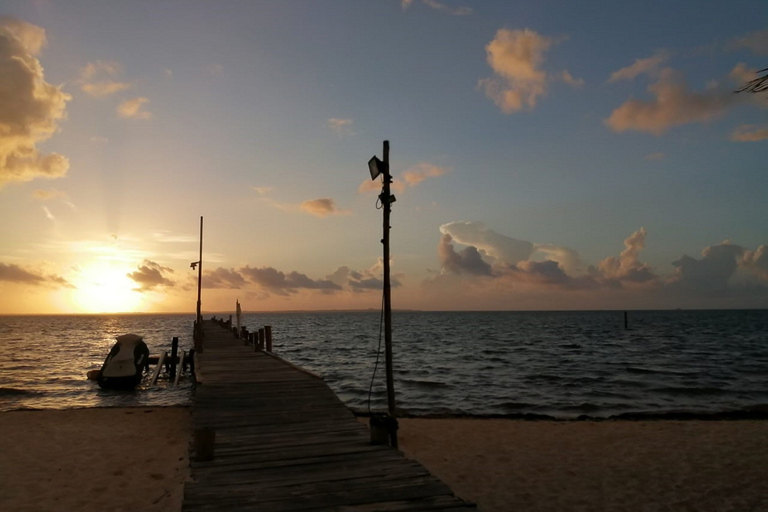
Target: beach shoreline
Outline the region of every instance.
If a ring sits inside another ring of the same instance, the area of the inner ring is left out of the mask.
[[[153,512],[181,510],[184,482],[188,476],[188,448],[193,424],[187,407],[139,407],[133,408],[91,408],[56,410],[19,410],[0,413],[0,510],[20,512],[91,510],[112,511],[138,510]]]

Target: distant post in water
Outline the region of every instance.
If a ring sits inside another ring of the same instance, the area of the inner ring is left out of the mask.
[[[397,431],[397,423],[395,419],[396,408],[393,377],[392,336],[392,318],[391,295],[390,264],[390,224],[391,204],[397,200],[391,193],[391,187],[392,179],[389,164],[389,141],[384,140],[383,145],[383,160],[379,160],[375,155],[368,163],[372,181],[380,174],[382,175],[383,188],[379,198],[383,211],[383,236],[382,240],[383,248],[383,292],[384,314],[385,354],[388,412],[392,419],[389,431],[391,442],[394,448],[398,448]]]
[[[626,311],[624,311],[624,327],[626,331],[628,328],[628,312]]]

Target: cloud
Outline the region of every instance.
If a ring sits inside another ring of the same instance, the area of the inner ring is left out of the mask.
[[[243,276],[238,272],[233,269],[226,269],[220,267],[212,271],[204,271],[203,275],[202,284],[203,288],[214,289],[218,288],[231,289],[239,289],[245,287],[246,282]]]
[[[737,127],[731,134],[731,140],[739,142],[755,142],[768,139],[768,126],[760,126],[745,124]]]
[[[480,80],[479,86],[501,109],[504,113],[509,114],[525,109],[531,110],[536,106],[538,99],[546,94],[548,73],[541,68],[546,51],[557,42],[555,39],[541,35],[529,29],[519,30],[500,29],[493,40],[486,46],[487,61],[497,77]]]
[[[691,91],[685,83],[681,74],[669,68],[660,71],[659,80],[647,88],[654,99],[648,100],[630,99],[614,110],[605,122],[612,130],[619,132],[633,130],[660,135],[672,127],[689,123],[709,121],[723,114],[726,110],[739,101],[738,96],[721,89],[709,89],[702,92]]]
[[[437,166],[427,163],[420,163],[404,172],[402,177],[409,187],[413,187],[424,181],[426,179],[430,177],[439,177],[447,172],[446,168]]]
[[[330,291],[341,290],[340,286],[328,280],[312,280],[304,274],[293,271],[286,274],[271,267],[253,268],[248,266],[239,269],[239,273],[244,276],[250,281],[271,292],[281,295],[285,295],[297,293],[298,289],[308,289],[326,291]]]
[[[583,79],[578,78],[574,78],[568,70],[563,70],[560,75],[561,80],[567,84],[575,88],[580,88],[584,86],[585,82]]]
[[[406,188],[416,186],[428,178],[442,176],[450,170],[449,168],[437,166],[426,162],[422,162],[403,172],[400,178],[394,178],[390,186],[392,191],[400,193],[404,192]],[[358,193],[379,192],[382,190],[381,180],[369,180],[365,179],[358,188]]]
[[[152,118],[152,113],[144,110],[143,109],[144,104],[150,101],[144,97],[138,97],[122,102],[117,108],[118,115],[123,118],[143,119],[147,120]]]
[[[360,271],[351,270],[348,266],[342,266],[338,268],[331,274],[325,277],[326,279],[343,288],[347,287],[355,292],[361,292],[369,290],[381,290],[383,287],[383,259],[379,258],[377,262],[371,268]],[[402,274],[390,272],[390,287],[395,288],[401,286]]]
[[[739,262],[744,252],[743,248],[726,242],[718,245],[708,247],[702,251],[702,259],[696,259],[686,255],[671,263],[677,268],[675,274],[671,280],[671,286],[681,288],[699,293],[724,293],[727,289],[729,280],[736,272]]]
[[[22,21],[7,17],[0,17],[0,186],[13,181],[29,181],[38,177],[57,178],[65,175],[69,167],[68,158],[56,153],[41,156],[36,148],[36,144],[49,138],[58,128],[57,121],[66,117],[66,103],[72,98],[59,88],[46,82],[41,64],[36,57],[46,43],[45,31],[41,28]]]
[[[118,76],[122,74],[123,70],[121,64],[115,61],[97,61],[89,63],[81,69],[79,82],[81,87],[81,90],[94,97],[104,97],[130,88],[131,84],[114,80]]]
[[[454,15],[458,16],[462,16],[472,14],[473,10],[472,8],[462,6],[458,7],[454,7],[448,6],[436,0],[422,0],[424,4],[428,6],[433,9],[442,11]]]
[[[66,198],[67,196],[65,192],[58,190],[51,190],[35,189],[32,194],[33,198],[40,200],[45,201],[57,198]]]
[[[622,282],[630,282],[643,283],[657,278],[648,265],[644,264],[639,261],[639,254],[645,246],[645,240],[647,233],[646,228],[642,227],[631,235],[624,241],[625,248],[618,257],[609,257],[600,262],[598,266],[599,276],[603,279],[614,280]]]
[[[482,223],[467,221],[458,221],[441,225],[439,229],[441,233],[450,235],[453,240],[463,245],[473,246],[503,263],[514,264],[520,261],[529,259],[534,251],[534,246],[531,242],[515,239],[498,233],[485,227]]]
[[[745,250],[743,254],[742,265],[764,280],[768,280],[768,246],[765,245],[761,245],[754,251]]]
[[[25,269],[15,264],[8,264],[0,263],[0,282],[6,282],[38,286],[46,286],[75,288],[62,277],[54,274],[45,275],[39,272]]]
[[[438,245],[438,255],[442,268],[446,271],[457,274],[468,274],[482,276],[493,276],[490,264],[484,261],[477,248],[473,246],[469,246],[457,253],[451,242],[453,241],[451,235],[446,233],[442,236]]]
[[[608,79],[608,83],[612,83],[624,80],[632,80],[642,74],[647,74],[653,76],[658,76],[660,69],[660,65],[669,59],[669,54],[664,51],[659,51],[654,56],[643,59],[636,59],[632,65],[622,68],[612,73]]]
[[[335,202],[332,198],[320,198],[312,200],[308,200],[301,203],[300,209],[308,213],[320,217],[325,217],[329,215],[340,214],[346,214],[351,213],[347,210],[340,210],[336,207]]]
[[[171,280],[166,278],[162,273],[174,273],[173,269],[162,266],[150,260],[144,260],[143,265],[139,266],[137,271],[126,274],[130,279],[136,282],[139,286],[136,290],[142,292],[150,291],[158,287],[171,287],[175,284]]]
[[[732,40],[728,45],[729,49],[734,50],[742,48],[746,48],[759,55],[768,55],[768,30],[761,31],[756,31],[739,38]]]
[[[332,118],[327,120],[326,126],[334,131],[339,137],[346,136],[350,136],[356,133],[352,131],[353,119],[346,119]]]
[[[267,194],[274,189],[271,187],[255,187],[255,186],[251,188],[256,191],[260,196],[263,196]]]

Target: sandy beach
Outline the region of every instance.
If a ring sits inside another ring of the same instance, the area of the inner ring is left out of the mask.
[[[458,496],[476,502],[484,512],[532,511],[762,511],[768,509],[768,421],[530,421],[495,419],[400,419],[400,447],[407,457],[417,460],[452,487]],[[0,413],[0,510],[20,512],[90,510],[115,511],[181,511],[184,482],[188,474],[188,445],[192,430],[188,409],[182,408],[115,408],[56,411],[23,411]]]
[[[15,411],[0,414],[0,510],[18,512],[83,511],[87,510],[110,511],[158,511],[169,512],[181,510],[183,483],[188,473],[188,445],[191,434],[191,421],[186,408],[98,408],[55,411]]]
[[[399,441],[404,454],[416,459],[451,486],[458,496],[476,502],[484,512],[665,511],[768,511],[768,421],[621,421],[579,422],[529,421],[494,419],[401,419]]]

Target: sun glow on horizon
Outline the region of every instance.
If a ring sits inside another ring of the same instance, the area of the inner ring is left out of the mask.
[[[127,276],[131,269],[110,262],[93,263],[82,271],[75,283],[76,289],[72,291],[70,298],[72,307],[83,313],[131,313],[139,310],[143,302],[143,294],[136,289],[137,284]]]

